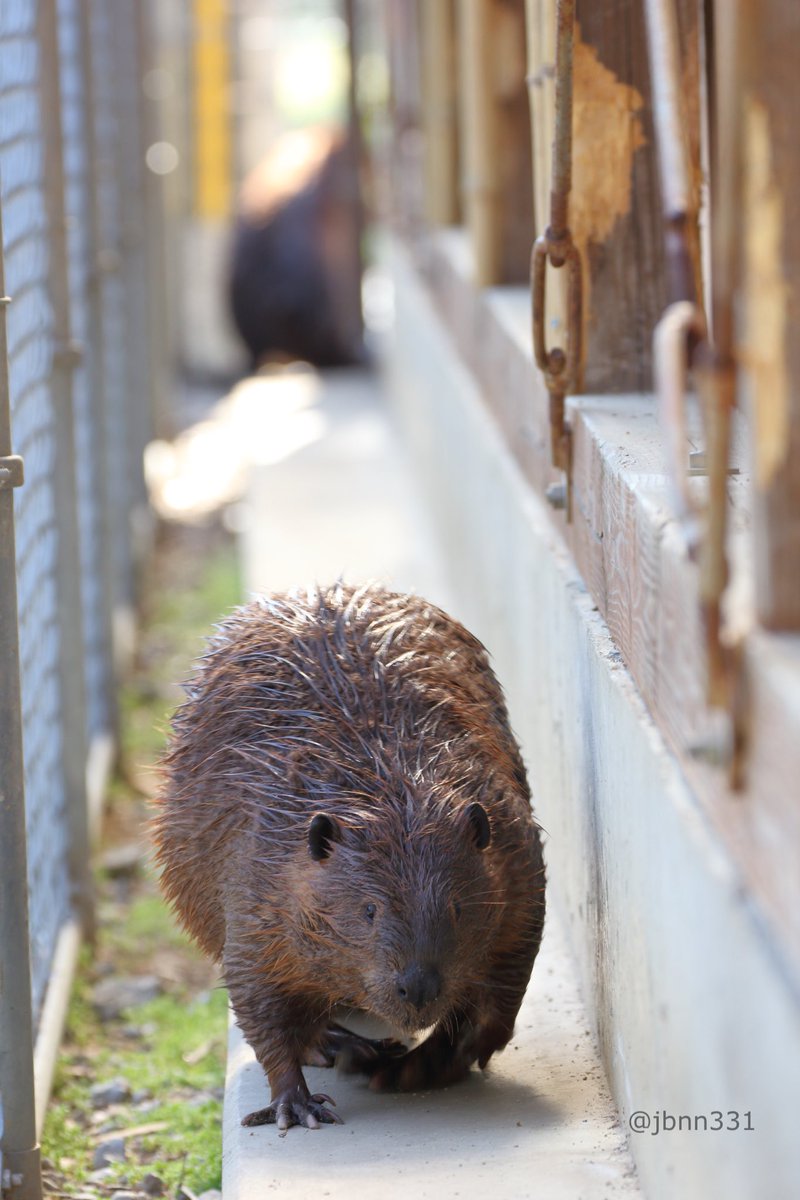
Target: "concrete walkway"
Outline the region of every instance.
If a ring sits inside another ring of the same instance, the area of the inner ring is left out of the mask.
[[[572,962],[551,902],[544,941],[512,1043],[484,1073],[474,1070],[468,1082],[445,1090],[414,1095],[372,1094],[363,1082],[320,1070],[306,1070],[310,1090],[331,1093],[346,1125],[311,1131],[294,1128],[281,1140],[273,1127],[243,1129],[241,1116],[268,1103],[267,1081],[235,1026],[231,1028],[223,1139],[223,1200],[256,1200],[261,1196],[369,1200],[373,1197],[481,1200],[597,1200],[640,1195],[630,1155],[595,1052],[578,992]],[[399,588],[418,591],[445,608],[453,609],[434,544],[376,380],[359,373],[334,373],[323,378],[304,373],[266,376],[247,383],[249,485],[239,513],[245,587],[248,592],[273,590],[342,576],[348,581],[377,578]]]

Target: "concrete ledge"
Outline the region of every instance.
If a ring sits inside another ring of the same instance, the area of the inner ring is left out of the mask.
[[[781,955],[800,995],[800,806],[795,801],[800,765],[800,635],[754,634],[752,487],[747,475],[751,451],[744,419],[734,419],[732,456],[741,473],[729,479],[729,549],[733,574],[724,609],[732,632],[746,633],[745,666],[749,691],[743,788],[733,794],[725,768],[713,764],[713,749],[725,722],[709,712],[706,696],[706,649],[699,602],[699,575],[674,516],[663,438],[653,394],[597,396],[587,394],[569,398],[569,416],[573,431],[573,520],[567,525],[563,513],[545,509],[546,521],[567,547],[637,687],[695,795],[715,827],[716,836],[732,858],[764,920],[772,926],[774,951]],[[425,295],[448,339],[450,356],[460,359],[530,492],[543,498],[546,484],[561,477],[550,465],[548,402],[542,379],[532,360],[530,291],[520,287],[476,289],[469,239],[464,229],[438,230],[416,245]],[[696,450],[705,445],[698,408],[689,403],[689,440]],[[690,481],[699,502],[706,496],[707,481],[699,477]],[[412,364],[421,353],[415,337],[404,349]],[[413,386],[429,389],[432,367]],[[776,667],[793,661],[794,681]],[[777,690],[790,699],[775,704]]]
[[[463,1200],[529,1200],[533,1194],[546,1200],[603,1200],[641,1195],[578,994],[572,962],[557,921],[550,918],[512,1045],[493,1059],[488,1072],[473,1071],[467,1082],[444,1090],[408,1095],[371,1093],[365,1082],[314,1069],[305,1072],[310,1088],[331,1094],[346,1125],[311,1131],[292,1128],[282,1140],[273,1127],[243,1129],[241,1117],[268,1102],[267,1080],[236,1026],[231,1023],[223,1132],[223,1200],[319,1196],[350,1200],[354,1197],[435,1200],[458,1196]]]
[[[728,856],[650,717],[609,631],[566,549],[506,444],[408,260],[397,254],[396,403],[437,521],[451,574],[454,612],[484,640],[495,661],[528,762],[538,814],[550,836],[547,851],[551,886],[565,913],[614,1094],[625,1116],[636,1110],[702,1117],[716,1111],[751,1112],[754,1131],[687,1132],[637,1137],[632,1144],[645,1192],[654,1198],[726,1196],[726,1200],[795,1196],[800,1163],[795,1115],[800,1101],[800,1004],[769,932],[758,917],[741,872]]]
[[[44,1001],[40,1015],[34,1055],[34,1090],[37,1134],[41,1136],[44,1124],[60,1047],[64,1032],[73,982],[82,940],[82,931],[77,920],[71,916],[64,924],[59,933],[54,953]]]
[[[112,773],[116,751],[115,737],[109,732],[103,732],[92,738],[87,756],[86,771],[86,787],[90,844],[93,848],[98,844],[108,784]]]

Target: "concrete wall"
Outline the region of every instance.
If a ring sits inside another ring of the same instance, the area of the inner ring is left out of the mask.
[[[565,917],[622,1121],[639,1109],[651,1115],[650,1130],[630,1137],[645,1192],[654,1198],[795,1196],[800,1172],[800,1140],[794,1135],[800,1092],[800,1006],[748,904],[747,892],[717,843],[646,710],[581,580],[541,506],[523,479],[404,252],[396,250],[397,325],[392,367],[396,408],[448,557],[456,614],[486,642],[508,697],[512,722],[524,748],[539,817],[547,832],[551,898]],[[655,1131],[654,1113],[706,1118],[710,1129]],[[733,1125],[735,1113],[754,1129],[713,1129],[717,1124]]]

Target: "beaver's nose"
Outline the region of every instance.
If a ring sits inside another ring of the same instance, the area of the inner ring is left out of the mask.
[[[432,964],[411,963],[397,978],[397,993],[399,997],[419,1010],[439,996],[442,982],[440,974],[436,966]]]

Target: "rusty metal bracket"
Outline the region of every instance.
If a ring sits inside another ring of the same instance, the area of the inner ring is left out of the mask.
[[[7,490],[22,486],[24,482],[24,466],[23,459],[17,455],[11,455],[0,458],[0,491]]]
[[[549,223],[543,235],[536,239],[531,256],[532,331],[535,360],[543,376],[549,395],[549,414],[552,464],[566,474],[563,503],[558,489],[559,503],[552,506],[566,509],[567,520],[571,521],[572,431],[565,414],[566,395],[578,388],[582,358],[582,260],[568,227],[568,210],[571,185],[572,125],[572,73],[575,0],[558,0],[556,14],[555,122]],[[567,268],[566,325],[566,347],[547,348],[545,330],[547,263],[556,269]]]
[[[557,240],[549,229],[535,241],[532,258],[531,281],[533,308],[533,339],[536,362],[543,374],[548,391],[565,394],[575,387],[580,372],[581,354],[582,269],[580,255],[568,232]],[[547,349],[545,336],[546,268],[548,260],[555,268],[566,267],[568,273],[567,286],[567,342],[565,348]]]
[[[725,634],[721,605],[729,580],[727,549],[727,477],[730,472],[731,418],[735,401],[736,369],[733,335],[733,299],[737,280],[738,254],[736,207],[738,201],[739,101],[736,71],[738,18],[731,13],[729,52],[716,60],[714,86],[727,100],[718,110],[719,126],[714,179],[718,188],[712,230],[713,344],[698,299],[690,237],[695,218],[682,110],[678,24],[674,0],[645,0],[655,130],[658,148],[670,304],[658,324],[654,336],[656,391],[666,442],[675,509],[685,535],[689,554],[699,564],[699,603],[705,640],[707,705],[725,712],[728,725],[717,761],[727,766],[731,787],[741,787],[747,711],[742,647]],[[707,499],[700,505],[690,489],[686,464],[687,442],[685,399],[690,369],[698,389],[705,440],[702,474],[708,477]]]

